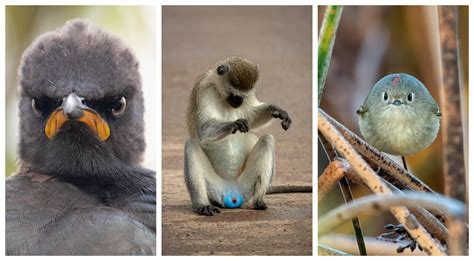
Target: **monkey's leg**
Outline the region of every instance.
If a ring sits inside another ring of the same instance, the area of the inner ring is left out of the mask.
[[[193,208],[194,211],[201,215],[211,216],[215,213],[220,213],[219,209],[211,204],[208,195],[207,183],[211,180],[205,178],[210,175],[217,176],[207,156],[202,149],[197,141],[189,140],[186,143],[185,148],[184,171],[186,184],[191,197]]]
[[[257,142],[248,156],[243,173],[239,176],[237,180],[246,200],[251,197],[253,198],[253,207],[256,209],[262,210],[266,209],[266,205],[263,200],[263,198],[269,187],[275,171],[274,143],[274,139],[272,135],[264,135]]]

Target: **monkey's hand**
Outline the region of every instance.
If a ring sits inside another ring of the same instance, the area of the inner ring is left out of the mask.
[[[245,133],[249,131],[249,124],[247,120],[245,119],[237,119],[233,124],[232,134],[234,134],[238,131]]]
[[[269,105],[270,110],[272,117],[277,118],[282,120],[281,123],[282,128],[286,131],[287,130],[289,129],[292,121],[287,112],[274,105]]]
[[[212,205],[202,205],[197,207],[194,210],[197,214],[202,215],[208,216],[212,216],[216,213],[220,213],[220,209]]]

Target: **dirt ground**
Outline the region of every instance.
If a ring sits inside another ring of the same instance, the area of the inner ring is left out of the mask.
[[[273,184],[312,185],[312,107],[311,103],[312,63],[311,7],[163,7],[162,17],[163,21],[163,75],[163,121],[162,224],[162,255],[312,255],[312,193],[266,195],[266,201],[269,207],[266,211],[257,211],[245,206],[240,209],[226,210],[212,217],[199,216],[192,212],[190,200],[185,186],[183,174],[183,150],[186,139],[185,114],[187,100],[197,75],[222,58],[232,55],[238,55],[249,59],[259,64],[261,73],[257,96],[263,102],[275,104],[288,111],[293,121],[290,131],[284,132],[277,120],[258,134],[269,133],[275,136],[277,168]]]

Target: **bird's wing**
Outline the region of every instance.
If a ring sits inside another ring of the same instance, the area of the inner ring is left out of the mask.
[[[6,183],[6,253],[11,255],[122,255],[155,254],[155,231],[149,228],[132,216],[122,210],[100,204],[96,198],[67,183],[52,179],[42,182],[36,182],[32,177],[22,176],[15,176],[8,179]]]
[[[367,112],[369,110],[363,105],[361,105],[356,112],[357,114],[361,115]]]

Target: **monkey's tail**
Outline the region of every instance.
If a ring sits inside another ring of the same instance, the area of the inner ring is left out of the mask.
[[[277,186],[271,186],[268,190],[266,194],[270,194],[287,193],[312,193],[312,186],[310,185],[279,185]]]

